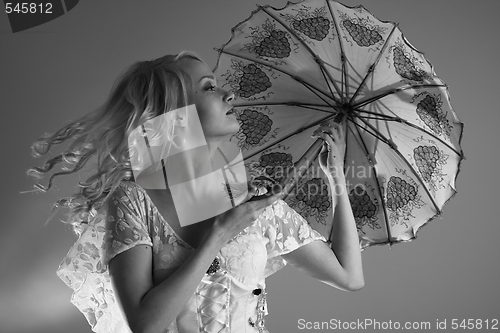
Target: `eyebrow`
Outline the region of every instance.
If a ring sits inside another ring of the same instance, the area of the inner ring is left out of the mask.
[[[210,79],[215,80],[215,77],[212,75],[205,75],[207,76],[203,76],[199,81],[200,82],[204,79],[208,79],[206,78]]]

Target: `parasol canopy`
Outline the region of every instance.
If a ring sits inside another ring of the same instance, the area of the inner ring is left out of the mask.
[[[231,39],[218,50],[219,56],[215,71],[218,84],[236,94],[233,102],[240,125],[240,131],[230,139],[241,148],[248,175],[253,181],[265,186],[275,182],[285,184],[289,194],[283,199],[328,239],[333,228],[332,191],[329,182],[321,169],[317,158],[323,142],[310,137],[320,124],[333,121],[345,124],[346,146],[344,170],[348,193],[362,248],[377,244],[391,244],[413,239],[421,227],[441,213],[444,206],[455,193],[455,182],[463,156],[460,144],[463,125],[451,107],[447,85],[435,73],[432,66],[421,53],[409,43],[395,23],[378,20],[362,6],[348,7],[332,0],[306,0],[298,3],[288,2],[284,8],[278,9],[268,6],[258,7],[250,17],[233,28]]]

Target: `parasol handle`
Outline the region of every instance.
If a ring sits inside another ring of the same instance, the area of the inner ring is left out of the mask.
[[[287,177],[280,184],[283,189],[283,193],[280,198],[280,199],[284,200],[288,195],[296,186],[299,179],[305,174],[319,154],[324,142],[322,139],[318,138],[308,149],[305,153],[294,165],[294,171],[292,175],[289,171]],[[342,113],[338,113],[332,120],[333,121],[340,124],[344,127],[344,133],[346,129],[346,115]]]

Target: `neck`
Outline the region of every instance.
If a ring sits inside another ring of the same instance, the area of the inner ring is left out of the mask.
[[[229,163],[227,153],[227,146],[226,146],[228,142],[224,141],[207,141],[208,151],[208,155],[209,161],[212,167],[212,172],[224,166]]]
[[[213,165],[214,158],[215,157],[218,151],[219,145],[220,147],[221,142],[215,141],[207,141],[208,152],[209,154],[209,158]]]

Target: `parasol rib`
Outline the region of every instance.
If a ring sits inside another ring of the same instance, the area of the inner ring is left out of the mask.
[[[374,71],[380,60],[382,55],[385,51],[386,48],[389,43],[389,41],[397,27],[397,25],[394,25],[386,40],[377,57],[375,61],[369,68],[367,73],[351,98],[350,97],[349,104],[351,104],[352,103],[359,93],[367,80],[371,75]]]
[[[253,102],[255,103],[248,103],[250,104],[242,103],[243,104],[234,105],[235,108],[247,107],[251,107],[258,106],[256,107],[269,106],[282,106],[299,107],[316,111],[329,113],[337,115],[341,111],[339,110],[338,110],[334,107],[327,106],[319,104],[308,104],[296,102],[268,102],[270,103],[262,102],[257,103]],[[325,109],[321,109],[320,107],[329,107],[333,109],[334,111],[329,110]]]
[[[411,123],[406,121],[407,120],[402,119],[401,122],[407,125],[420,131],[421,131],[437,140],[448,148],[452,151],[459,156],[463,158],[464,157],[462,152],[459,152],[453,147],[448,143],[434,134],[422,128]]]
[[[281,106],[279,105],[286,106],[290,106],[303,108],[305,109],[337,115],[340,111],[334,110],[334,111],[323,109],[305,104],[299,104],[279,103],[259,103],[257,104],[246,104],[234,105],[235,108],[250,107],[254,107],[254,106],[258,107],[267,106]]]
[[[297,34],[274,15],[268,12],[265,7],[260,7],[262,11],[279,23],[303,45],[310,54],[313,57],[323,73],[325,72],[339,95],[342,96],[341,92],[335,83],[329,72],[325,70],[323,61],[318,55],[313,52],[309,46],[305,43],[303,41]],[[340,103],[340,101],[336,99],[331,89],[329,81],[325,77],[325,81],[329,89],[332,93],[332,97],[336,103]]]
[[[365,153],[369,161],[370,166],[374,174],[374,178],[377,186],[377,190],[379,194],[381,200],[382,208],[383,213],[385,217],[384,220],[385,221],[387,237],[390,244],[392,244],[392,234],[390,229],[389,220],[386,207],[384,198],[379,180],[377,171],[371,159],[370,154],[366,146],[358,127],[355,127],[361,142],[360,146],[361,146]],[[358,124],[354,124],[358,126]]]
[[[363,112],[384,117],[380,119],[367,117],[363,117],[359,115],[356,115],[357,117],[367,119],[373,119],[387,121],[392,121],[402,123],[413,128],[418,130],[433,138],[438,141],[459,156],[463,157],[463,153],[459,152],[447,142],[442,139],[434,134],[421,127],[414,124],[402,118],[398,117],[389,116],[384,114],[372,112],[360,109],[355,109],[360,112]]]
[[[313,107],[303,104],[297,104],[296,107],[299,107],[312,110],[323,112],[334,113],[334,114],[338,114],[339,111],[335,110],[335,112],[334,112]]]
[[[336,103],[336,99],[328,93],[323,91],[319,88],[309,83],[307,83],[296,76],[281,69],[268,64],[266,62],[248,57],[222,49],[216,49],[219,53],[223,53],[238,58],[256,63],[273,69],[291,77],[293,79],[300,83],[310,90],[312,91],[311,87],[318,92],[331,99]],[[316,97],[317,96],[330,106],[333,107],[330,103],[326,101],[315,92]]]
[[[389,95],[397,93],[403,91],[411,89],[422,88],[434,88],[438,87],[439,88],[446,87],[446,85],[440,84],[424,84],[420,85],[409,85],[391,90],[388,91],[384,93],[370,98],[366,100],[363,100],[356,104],[351,105],[353,108],[357,108],[366,106],[366,105],[383,98]]]
[[[320,66],[321,72],[326,83],[327,81],[328,82],[327,76],[325,76],[329,73],[325,74],[325,71],[322,66]],[[334,94],[332,90],[330,85],[327,83],[327,85],[329,89],[333,99],[337,102],[337,104],[339,103],[336,99]]]
[[[333,118],[335,117],[330,115],[317,121],[308,126],[307,126],[287,135],[280,139],[272,142],[273,143],[251,154],[252,155],[245,156],[245,159],[249,159],[267,149],[272,146],[276,145],[294,135],[300,134],[302,132],[315,126],[320,124],[325,121]]]
[[[372,125],[361,118],[357,118],[359,119],[373,130],[374,131],[379,133],[377,134],[384,138],[383,142],[387,144],[390,148],[394,150],[399,157],[404,161],[407,166],[412,172],[418,180],[425,190],[425,191],[427,195],[430,199],[438,213],[442,212],[441,211],[438,206],[433,197],[425,185],[425,183],[421,178],[420,176],[414,168],[401,153],[394,145],[393,141],[388,139],[383,135],[375,128]]]
[[[355,108],[355,110],[361,113],[365,113],[370,114],[375,116],[379,116],[384,117],[384,120],[395,120],[400,118],[391,116],[381,113],[374,112],[366,110],[359,108]],[[359,116],[361,115],[357,115],[355,116]]]
[[[326,100],[325,100],[316,92],[312,89],[312,86],[304,81],[297,77],[293,77],[294,79],[302,84],[319,98],[322,100],[332,108],[335,108],[334,105],[329,104]]]
[[[341,52],[342,71],[341,80],[341,93],[340,95],[343,100],[341,101],[345,104],[344,95],[344,86],[345,88],[345,96],[349,95],[348,94],[348,86],[346,60],[343,43],[342,42],[340,33],[337,21],[335,18],[334,14],[329,1],[327,0],[326,0],[327,6],[331,15],[337,35]]]
[[[375,120],[388,121],[392,121],[396,122],[399,120],[395,119],[389,119],[381,117],[368,116],[356,115],[357,118],[370,119]]]
[[[378,131],[376,129],[375,132],[372,132],[372,131],[365,128],[362,129],[377,139],[383,142],[388,145],[390,145],[390,143],[385,137],[381,136],[378,135]],[[357,123],[350,119],[349,119],[355,126],[360,127],[362,126],[358,124]],[[363,120],[361,118],[357,117],[357,119]]]

